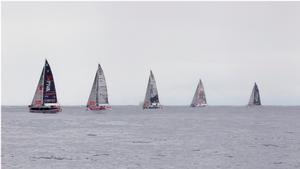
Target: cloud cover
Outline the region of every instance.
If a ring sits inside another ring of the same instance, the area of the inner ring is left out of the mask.
[[[190,104],[200,77],[203,81],[209,105],[247,105],[254,82],[258,83],[262,99],[262,104],[283,105],[299,105],[300,91],[299,65],[300,61],[300,2],[294,2],[2,2],[2,105],[30,105],[44,62],[47,57],[52,69],[57,89],[59,102],[64,105],[82,105],[86,104],[98,63],[103,67],[108,86],[109,100],[111,104],[136,104],[143,101],[150,69],[154,72],[162,105],[186,105]]]

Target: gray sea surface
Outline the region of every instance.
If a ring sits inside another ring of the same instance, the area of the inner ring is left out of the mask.
[[[210,106],[202,108],[193,108],[181,106],[167,106],[157,110],[144,110],[139,106],[112,106],[112,110],[98,112],[86,111],[85,107],[63,107],[63,111],[57,114],[28,113],[28,107],[2,106],[2,169],[90,169],[200,169],[300,169],[300,106],[265,106],[257,107],[235,106]]]

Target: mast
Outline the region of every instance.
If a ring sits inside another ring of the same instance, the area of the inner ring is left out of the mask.
[[[42,76],[43,74],[43,79],[42,83],[43,87],[42,86],[43,91],[42,92],[42,105],[43,107],[45,103],[44,100],[45,91],[44,93],[45,85],[45,81],[44,83],[45,79],[45,68],[47,61],[45,58],[45,63],[43,68],[43,72]]]
[[[96,74],[97,77],[96,82],[96,106],[99,106],[99,76],[98,71],[99,73],[99,67]]]

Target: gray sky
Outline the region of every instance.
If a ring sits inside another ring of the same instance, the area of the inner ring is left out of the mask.
[[[2,105],[30,105],[46,57],[53,71],[59,102],[64,105],[82,105],[86,104],[98,63],[103,67],[108,86],[109,100],[111,104],[136,104],[143,101],[150,69],[153,70],[157,83],[161,104],[166,105],[186,105],[190,104],[200,77],[203,81],[209,105],[243,105],[247,104],[254,82],[258,83],[263,104],[284,105],[300,105],[300,2],[2,2]]]

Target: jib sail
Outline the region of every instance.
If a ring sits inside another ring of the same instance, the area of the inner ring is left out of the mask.
[[[44,84],[43,86],[44,80],[44,69],[43,69],[38,83],[34,96],[32,101],[31,106],[38,107],[42,106],[43,104],[43,94]]]

